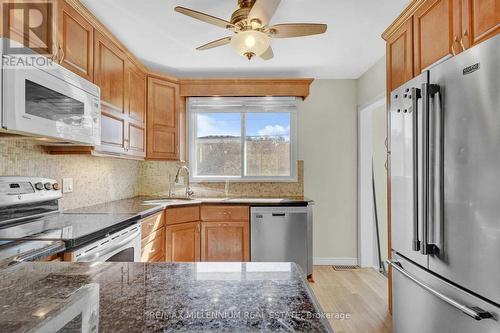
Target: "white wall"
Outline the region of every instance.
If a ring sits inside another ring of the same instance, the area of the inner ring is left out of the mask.
[[[360,106],[365,106],[370,103],[381,97],[385,96],[386,88],[386,58],[385,56],[380,59],[360,77],[357,81],[357,104]]]
[[[357,80],[315,80],[311,86],[310,96],[300,105],[299,116],[299,159],[304,160],[304,194],[315,201],[314,214],[314,256],[315,264],[357,264],[357,111],[359,106],[365,106],[385,96],[385,57],[383,57]],[[387,214],[386,205],[385,141],[386,134],[385,105],[373,110],[373,131],[375,174],[378,216],[381,227],[385,227]],[[383,255],[387,253],[387,237],[386,228],[381,231],[381,251]]]
[[[357,253],[357,136],[357,113],[356,80],[315,80],[311,86],[311,95],[300,105],[299,118],[299,159],[304,160],[304,194],[315,201],[314,212],[314,252],[315,262],[327,264],[338,263],[354,264]]]

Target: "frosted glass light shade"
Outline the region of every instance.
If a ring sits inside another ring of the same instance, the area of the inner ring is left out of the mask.
[[[240,55],[248,57],[249,59],[254,56],[260,56],[268,49],[270,45],[270,41],[269,37],[265,34],[259,31],[250,30],[237,33],[231,40],[231,45],[234,50]]]

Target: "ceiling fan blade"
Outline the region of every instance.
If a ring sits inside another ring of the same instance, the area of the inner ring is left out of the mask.
[[[194,10],[179,6],[177,6],[176,8],[175,6],[175,11],[191,17],[204,22],[226,29],[233,28],[234,26],[229,22],[225,20]]]
[[[319,34],[325,33],[327,30],[327,24],[301,23],[293,23],[291,24],[280,24],[269,27],[268,31],[270,32],[271,37],[278,38],[285,38],[300,37]]]
[[[264,60],[269,60],[273,58],[274,56],[274,54],[271,46],[269,46],[269,48],[259,57],[263,59]]]
[[[256,0],[256,1],[251,10],[248,16],[248,21],[257,20],[260,22],[261,26],[265,26],[268,25],[272,17],[276,11],[281,1],[282,0]]]
[[[201,46],[196,49],[199,50],[205,50],[210,49],[228,44],[230,43],[232,37],[226,37],[208,43]]]

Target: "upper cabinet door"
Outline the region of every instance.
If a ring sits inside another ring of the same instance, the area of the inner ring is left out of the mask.
[[[399,27],[387,40],[387,82],[388,90],[391,91],[398,87],[413,77],[413,22],[411,16],[406,22]]]
[[[101,88],[101,96],[102,106],[111,109],[116,112],[125,113],[125,79],[126,57],[121,49],[96,30],[95,35],[95,45],[94,49],[95,57],[94,65],[95,67],[94,74],[95,83]]]
[[[433,64],[457,51],[460,46],[458,37],[453,35],[453,27],[452,0],[427,0],[418,8],[414,15],[414,27],[415,75],[419,74],[428,67]]]
[[[465,48],[471,47],[487,39],[492,37],[500,32],[500,0],[462,0],[462,10],[463,20],[461,36]]]
[[[58,38],[59,42],[57,56],[60,63],[65,67],[89,81],[93,81],[93,54],[94,42],[93,38],[94,30],[92,25],[87,21],[74,9],[64,1],[61,1],[59,8]]]
[[[180,105],[179,88],[179,84],[156,78],[150,77],[148,79],[147,121],[147,158],[158,160],[179,160],[179,109]]]
[[[101,145],[98,150],[112,153],[123,154],[127,154],[128,144],[128,136],[126,131],[125,108],[125,79],[126,57],[120,49],[99,32],[95,29],[94,42],[94,82],[100,87],[101,93]]]
[[[146,93],[146,74],[130,60],[128,60],[126,72],[127,94],[126,112],[127,114],[128,122],[126,123],[128,128],[129,148],[128,154],[140,157],[145,157],[146,153],[146,149],[145,144],[146,140],[145,133]]]

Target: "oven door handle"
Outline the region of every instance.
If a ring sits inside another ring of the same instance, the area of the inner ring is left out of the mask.
[[[138,226],[137,230],[122,240],[118,243],[109,248],[105,246],[99,246],[87,252],[83,256],[78,257],[76,261],[81,261],[84,259],[87,261],[91,261],[90,258],[95,259],[102,257],[122,247],[134,239],[140,236],[140,229]],[[102,253],[102,249],[104,250]]]

